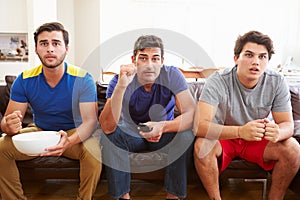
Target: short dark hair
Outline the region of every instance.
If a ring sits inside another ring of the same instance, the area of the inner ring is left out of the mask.
[[[50,22],[42,25],[34,32],[34,36],[35,46],[37,46],[38,35],[43,32],[45,31],[49,32],[56,31],[61,31],[63,34],[63,38],[66,46],[68,46],[69,42],[69,36],[68,31],[66,31],[64,27],[61,23],[57,22]]]
[[[144,36],[140,36],[135,43],[134,48],[133,55],[136,56],[138,50],[144,50],[146,48],[156,48],[156,47],[161,49],[161,55],[163,58],[164,52],[164,46],[161,38],[158,37],[153,35],[142,35]]]
[[[244,46],[247,42],[250,42],[265,46],[268,52],[269,60],[271,59],[272,55],[273,54],[275,53],[273,45],[273,42],[268,35],[265,35],[260,32],[256,31],[249,31],[243,35],[238,37],[235,44],[234,51],[234,55],[238,58]]]

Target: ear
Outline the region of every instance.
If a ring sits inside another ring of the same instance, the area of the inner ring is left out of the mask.
[[[234,57],[234,61],[237,66],[238,59],[239,57],[235,55]]]
[[[161,60],[161,64],[165,63],[164,62],[164,57],[162,57]]]
[[[69,50],[69,46],[66,46],[66,51],[68,54]]]
[[[132,63],[136,64],[136,58],[133,54],[131,57]]]

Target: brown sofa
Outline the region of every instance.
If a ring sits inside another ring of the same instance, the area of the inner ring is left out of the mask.
[[[73,160],[63,157],[42,157],[26,161],[18,161],[17,163],[20,173],[22,179],[32,180],[45,179],[79,179],[79,161]],[[267,176],[269,176],[269,172],[264,171],[257,165],[241,159],[235,159],[230,165],[221,175],[220,179],[235,178],[241,178],[247,181],[260,181],[264,183],[263,194],[265,198]],[[0,118],[4,113],[8,102],[11,85],[15,78],[14,76],[5,76],[6,86],[0,86]],[[291,86],[290,89],[292,98],[293,114],[295,120],[300,120],[300,85],[298,86]],[[151,173],[151,177],[146,173],[140,173],[132,174],[132,179],[155,180],[162,180],[164,169]],[[102,110],[106,100],[105,99],[106,86],[97,83],[99,115]],[[189,83],[191,93],[197,102],[204,84],[204,82],[195,82]],[[193,182],[197,181],[201,183],[197,175],[193,164],[193,160],[191,160],[188,181]],[[300,173],[298,171],[298,174],[289,188],[300,195]],[[136,162],[146,162],[154,158],[133,155],[132,159]],[[25,126],[32,121],[32,114],[30,108],[29,108],[26,113],[23,124]],[[105,172],[103,171],[101,178],[105,178]],[[156,159],[161,159],[160,155],[157,155]],[[299,127],[297,132],[300,132]]]

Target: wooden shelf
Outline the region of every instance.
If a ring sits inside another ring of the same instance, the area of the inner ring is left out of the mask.
[[[209,77],[212,73],[218,70],[223,69],[224,68],[208,68],[206,69],[197,67],[193,67],[188,69],[183,69],[179,68],[180,70],[183,74],[185,78],[194,78],[196,79],[201,78],[205,78]]]
[[[18,62],[22,62],[20,61],[24,62],[27,62],[28,60],[28,56],[24,56],[23,58],[19,56],[10,57],[6,57],[2,56],[0,58],[0,62],[15,62],[13,61]]]

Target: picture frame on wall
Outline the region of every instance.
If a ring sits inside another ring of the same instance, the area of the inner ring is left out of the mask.
[[[0,62],[28,62],[28,45],[27,33],[0,33]]]

